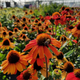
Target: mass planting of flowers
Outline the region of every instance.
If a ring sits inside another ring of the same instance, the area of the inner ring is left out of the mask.
[[[52,15],[49,15],[49,13],[46,13],[46,17],[41,14],[36,16],[35,11],[36,10],[30,9],[25,9],[25,10],[17,8],[14,8],[14,10],[10,9],[0,9],[0,17],[1,15],[0,22],[0,76],[0,80],[11,80],[13,75],[15,75],[15,80],[80,80],[80,12],[78,9],[80,8],[74,8],[76,7],[71,8],[63,6],[59,11],[60,12],[53,12]]]

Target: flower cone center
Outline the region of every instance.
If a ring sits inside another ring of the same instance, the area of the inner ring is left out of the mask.
[[[40,46],[48,46],[46,45],[50,44],[51,40],[51,37],[47,34],[43,33],[37,36],[37,44]]]
[[[30,79],[31,74],[27,71],[27,73],[26,71],[23,75],[23,79],[26,80]]]
[[[66,62],[64,65],[64,70],[68,72],[69,74],[69,72],[73,72],[74,68],[73,64],[70,62]]]
[[[10,52],[12,53],[9,55],[8,61],[11,63],[15,63],[19,61],[19,59],[20,59],[18,54],[14,52]]]
[[[74,69],[74,73],[76,77],[80,78],[80,69],[76,69],[75,71]]]
[[[12,32],[9,32],[9,36],[12,36],[13,35]]]
[[[11,45],[10,44],[9,40],[5,39],[7,40],[3,41],[3,45],[7,46]]]
[[[57,58],[62,60],[63,58],[63,53],[61,51],[57,56]]]
[[[80,23],[77,27],[78,30],[80,30]]]

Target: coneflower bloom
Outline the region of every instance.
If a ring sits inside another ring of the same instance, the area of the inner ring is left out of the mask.
[[[76,26],[76,27],[71,30],[72,34],[76,37],[80,37],[80,21]]]
[[[33,70],[33,68],[31,66],[26,69],[28,70],[25,70],[22,72],[21,73],[17,78],[17,80],[37,80],[38,78],[36,74],[36,70]]]
[[[21,31],[22,32],[26,32],[30,29],[29,28],[26,24],[26,27],[25,25]]]
[[[62,66],[61,65],[61,69],[63,69],[62,75],[62,79],[60,80],[63,80],[66,76],[67,74],[73,72],[74,70],[74,66],[72,62],[68,61]]]
[[[59,66],[62,62],[66,62],[69,61],[65,58],[64,57],[63,52],[59,52],[58,55],[51,57],[54,58],[57,62],[58,60],[58,64]]]
[[[44,54],[48,59],[52,57],[52,55],[49,49],[48,49],[48,46],[55,54],[58,54],[58,52],[57,49],[55,47],[57,47],[60,48],[61,47],[61,43],[55,39],[50,37],[51,36],[45,33],[43,33],[38,35],[37,38],[29,42],[29,44],[27,44],[25,48],[24,51],[26,51],[28,50],[31,49],[29,53],[29,55],[34,54],[36,57],[35,58],[37,57],[38,53],[40,58],[44,58]],[[54,46],[56,46],[54,47]],[[32,49],[31,48],[32,48]]]
[[[3,39],[8,38],[8,36],[9,36],[7,31],[2,31],[1,36]]]
[[[27,68],[24,66],[28,65],[27,61],[28,60],[24,58],[27,56],[23,55],[23,53],[18,52],[14,50],[10,50],[12,51],[8,51],[10,52],[8,53],[6,58],[8,58],[6,60],[2,62],[1,67],[2,65],[2,67],[1,71],[2,69],[4,74],[8,72],[8,74],[12,73],[10,74],[16,74],[17,72],[17,70],[21,72],[22,71],[24,71],[22,70]]]
[[[64,35],[63,34],[60,38],[60,41],[62,45],[67,41],[71,40],[70,39]]]
[[[12,31],[8,31],[9,38],[12,38],[14,35]]]
[[[19,40],[21,40],[24,41],[22,40],[26,41],[31,40],[24,34],[21,35],[23,36],[20,36]]]
[[[1,49],[5,49],[6,48],[7,49],[16,47],[14,45],[14,43],[10,42],[10,40],[6,38],[7,39],[5,39],[1,42],[0,43]]]
[[[80,80],[80,69],[74,69],[74,72],[69,73],[66,78],[66,80]]]

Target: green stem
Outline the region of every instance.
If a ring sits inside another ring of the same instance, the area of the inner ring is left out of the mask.
[[[48,80],[48,66],[47,61],[47,57],[45,55],[46,65],[46,80]]]

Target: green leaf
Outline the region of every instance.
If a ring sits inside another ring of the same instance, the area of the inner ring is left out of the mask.
[[[67,57],[71,56],[74,52],[74,50],[71,50],[64,54],[65,57]]]

